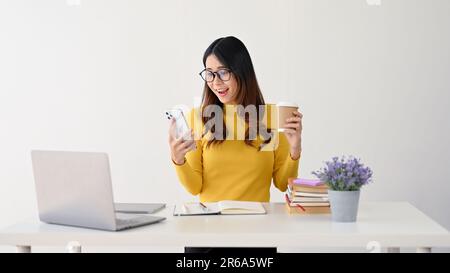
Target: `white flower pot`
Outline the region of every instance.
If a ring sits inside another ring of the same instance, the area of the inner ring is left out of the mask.
[[[357,217],[359,202],[360,191],[338,191],[328,190],[331,209],[331,214],[333,222],[356,222]]]

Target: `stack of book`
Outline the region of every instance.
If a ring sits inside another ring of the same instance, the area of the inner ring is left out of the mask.
[[[296,214],[326,214],[330,213],[330,205],[328,197],[328,187],[324,183],[319,180],[310,179],[294,178],[288,178],[288,189],[286,195],[286,203],[289,213]]]

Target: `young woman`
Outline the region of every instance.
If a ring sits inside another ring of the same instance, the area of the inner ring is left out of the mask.
[[[194,195],[199,194],[201,202],[214,202],[222,200],[232,200],[270,202],[271,180],[282,193],[286,190],[288,177],[297,177],[301,148],[302,116],[300,112],[295,111],[292,118],[286,120],[286,130],[282,133],[275,130],[269,130],[273,134],[268,138],[251,138],[249,124],[250,118],[244,114],[238,114],[237,118],[245,122],[245,139],[238,140],[228,137],[233,130],[225,126],[223,132],[218,132],[219,126],[205,126],[213,118],[203,115],[200,121],[204,127],[201,138],[196,140],[184,140],[175,136],[174,122],[172,121],[169,133],[169,141],[172,160],[180,181],[187,191]],[[264,100],[257,81],[253,65],[248,51],[243,43],[235,37],[226,37],[215,40],[206,50],[203,57],[204,70],[200,74],[205,82],[203,93],[201,111],[214,104],[225,111],[239,106],[246,107],[253,105],[258,109],[265,104]],[[278,139],[277,144],[274,149],[260,149],[265,145],[269,145],[273,139]],[[264,127],[258,122],[258,129]],[[261,113],[257,121],[261,121]],[[195,142],[197,148],[191,145]],[[193,121],[191,116],[188,121]]]

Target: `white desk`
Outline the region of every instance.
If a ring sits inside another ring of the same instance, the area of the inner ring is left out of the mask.
[[[8,245],[17,246],[18,252],[30,252],[32,246],[65,246],[74,240],[83,246],[161,246],[180,247],[184,246],[199,247],[289,247],[321,248],[332,247],[356,247],[369,250],[387,246],[389,252],[399,252],[401,247],[414,247],[420,252],[430,252],[432,247],[450,247],[450,237],[449,232],[410,204],[405,202],[361,202],[359,210],[358,221],[354,223],[332,223],[329,215],[288,215],[283,203],[270,203],[264,204],[269,214],[265,215],[192,216],[188,217],[172,217],[173,205],[156,214],[168,218],[161,223],[119,232],[112,232],[45,224],[36,220],[17,224],[0,231],[0,245]]]

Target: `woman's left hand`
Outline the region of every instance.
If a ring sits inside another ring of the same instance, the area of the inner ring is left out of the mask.
[[[298,111],[294,111],[293,113],[294,117],[288,118],[284,127],[285,128],[284,132],[288,142],[290,145],[290,154],[292,159],[296,160],[300,157],[301,149],[301,143],[302,123],[302,119],[303,115],[299,112]]]

